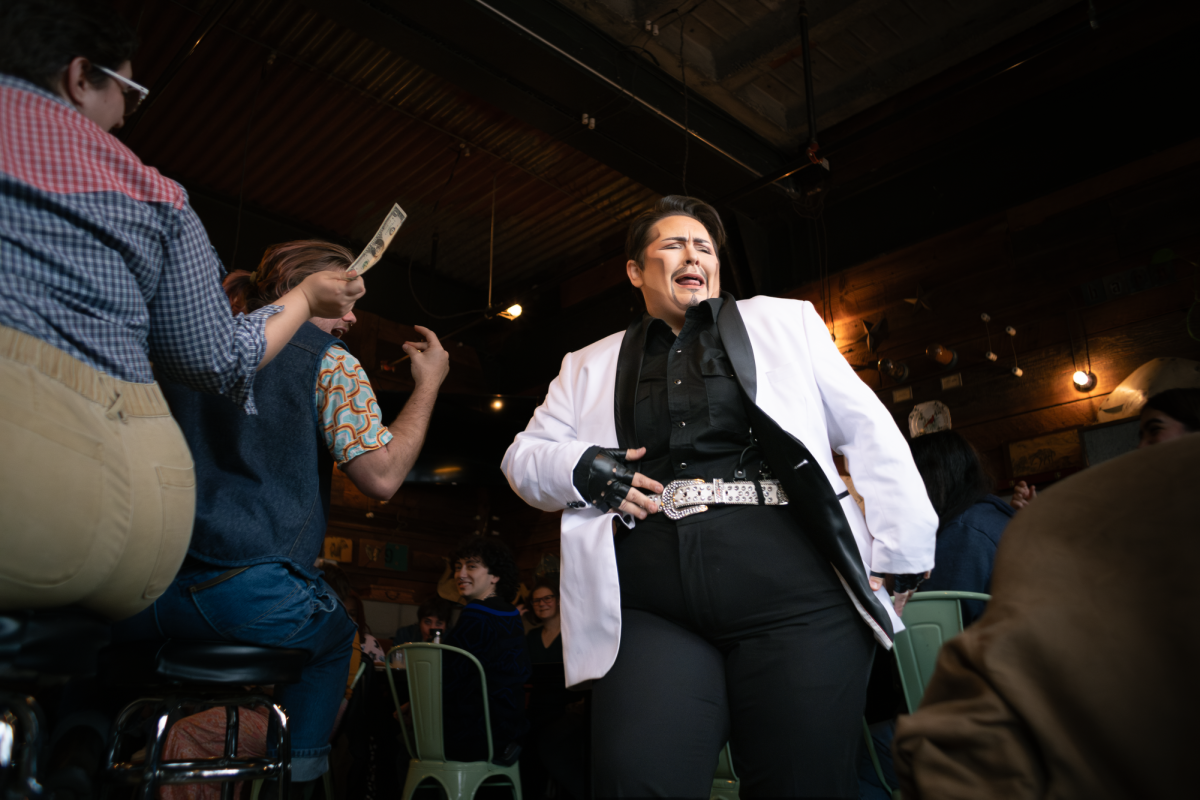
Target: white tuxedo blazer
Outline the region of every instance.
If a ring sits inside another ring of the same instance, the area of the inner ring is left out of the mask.
[[[933,568],[937,519],[904,437],[887,410],[836,349],[823,322],[810,302],[760,296],[737,303],[754,351],[758,406],[811,450],[837,494],[847,490],[834,465],[832,450],[846,455],[856,490],[865,498],[867,520],[849,495],[842,502],[866,569],[891,574],[918,574]],[[614,398],[618,359],[623,333],[616,333],[564,357],[561,370],[525,431],[517,435],[501,466],[513,490],[532,506],[549,512],[562,510],[560,608],[567,686],[603,677],[615,661],[621,634],[620,591],[611,524],[615,513],[590,506],[573,485],[573,469],[589,446],[617,447]],[[855,606],[886,648],[892,642],[846,588]],[[904,629],[883,588],[875,593],[889,613],[895,632]],[[622,520],[634,528],[632,517]]]

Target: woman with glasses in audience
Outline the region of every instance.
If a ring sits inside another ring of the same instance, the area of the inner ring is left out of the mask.
[[[224,395],[248,414],[255,414],[255,376],[311,317],[341,318],[364,292],[362,282],[345,273],[317,272],[259,311],[234,317],[221,286],[223,270],[183,188],[147,165],[112,135],[147,93],[131,79],[136,34],[109,6],[96,0],[3,0],[0,17],[0,448],[13,455],[0,470],[0,538],[6,545],[0,572],[0,609],[78,605],[120,620],[148,607],[170,584],[185,557],[192,529],[195,481],[189,448],[156,383],[156,375],[203,392]]]
[[[526,635],[531,663],[563,663],[557,583],[557,578],[544,578],[531,594],[530,604],[537,626]]]

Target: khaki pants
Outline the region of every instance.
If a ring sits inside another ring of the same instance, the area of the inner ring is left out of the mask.
[[[107,376],[34,337],[0,325],[0,610],[78,605],[120,620],[148,607],[174,579],[189,546],[195,506],[195,478],[188,446],[157,385],[127,383]]]

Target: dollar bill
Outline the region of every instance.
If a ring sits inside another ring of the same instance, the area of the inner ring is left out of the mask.
[[[398,204],[394,204],[378,230],[364,249],[351,265],[350,269],[361,275],[373,267],[381,258],[407,217],[406,213]]]

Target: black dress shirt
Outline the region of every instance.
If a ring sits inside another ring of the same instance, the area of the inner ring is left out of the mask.
[[[648,448],[645,456],[637,465],[637,470],[665,485],[673,480],[697,478],[731,480],[758,479],[763,460],[754,443],[744,398],[718,333],[716,319],[724,300],[715,297],[688,309],[678,337],[664,321],[647,316],[644,322],[645,342],[634,412],[636,444]]]
[[[634,407],[635,447],[647,447],[647,454],[631,468],[665,485],[674,480],[689,479],[755,480],[762,477],[763,457],[754,442],[744,397],[719,335],[716,320],[724,300],[715,297],[688,309],[678,337],[663,320],[646,315],[642,321],[643,354]],[[586,450],[573,472],[573,483],[586,498],[591,463],[600,447]],[[640,524],[675,524],[663,514],[654,514]]]

